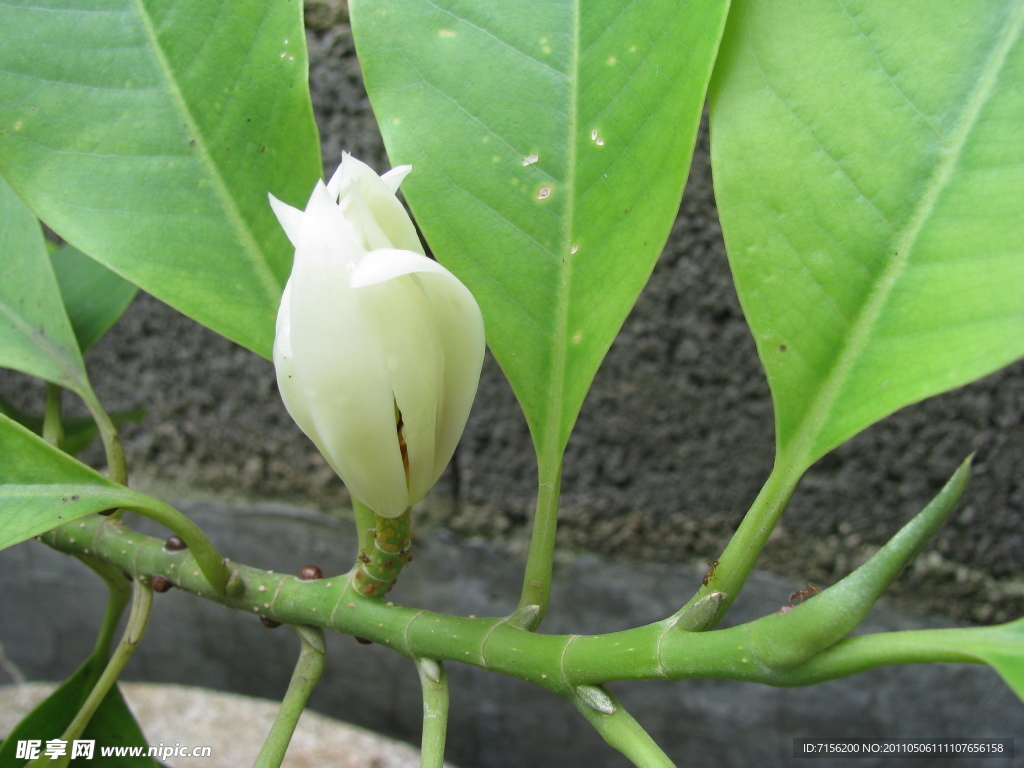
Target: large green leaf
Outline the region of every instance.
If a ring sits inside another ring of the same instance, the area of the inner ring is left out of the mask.
[[[69,244],[65,244],[51,253],[51,260],[66,310],[80,348],[84,352],[110,329],[123,314],[138,292],[136,286],[122,278]]]
[[[147,514],[169,508],[157,500],[117,484],[48,443],[34,433],[5,416],[0,415],[0,550],[43,533],[55,527],[92,513],[123,507]]]
[[[0,7],[0,171],[40,217],[68,241],[159,298],[241,344],[269,357],[279,296],[289,270],[292,251],[267,204],[267,192],[303,204],[322,168],[307,84],[308,70],[300,1],[256,2],[249,0],[50,0],[15,0]]]
[[[521,402],[540,453],[558,459],[599,364],[649,276],[675,217],[689,164],[708,79],[727,11],[727,0],[526,0],[482,3],[475,0],[351,0],[350,13],[365,80],[393,164],[411,163],[414,169],[403,189],[434,253],[468,285],[482,306],[489,343]]]
[[[45,749],[46,741],[59,738],[79,710],[104,670],[107,661],[95,653],[51,694],[21,721],[0,745],[0,766],[22,766],[26,761],[16,759],[18,740],[33,740],[42,742],[40,752]],[[139,726],[115,683],[103,700],[78,740],[95,741],[93,759],[79,758],[71,761],[70,766],[91,766],[99,764],[113,768],[155,768],[160,764],[150,757],[100,757],[100,747],[144,747],[148,746]],[[69,743],[67,750],[70,755],[73,747]]]
[[[717,202],[738,292],[770,382],[775,405],[779,453],[783,460],[803,467],[875,421],[905,405],[972,381],[1024,355],[1024,88],[1024,0],[902,0],[822,0],[818,2],[770,3],[736,0],[710,91],[712,154]]]

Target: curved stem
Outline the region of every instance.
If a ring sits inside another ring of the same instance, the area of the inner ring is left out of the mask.
[[[443,768],[449,706],[449,690],[445,670],[441,663],[432,659],[416,659],[423,697],[423,724],[421,746],[421,768]]]
[[[88,390],[87,392],[79,392],[98,427],[101,439],[105,450],[108,467],[108,475],[111,480],[121,485],[127,485],[127,470],[123,448],[115,426],[109,416],[103,408],[92,391]]]
[[[216,590],[223,592],[227,587],[228,579],[230,575],[227,567],[219,552],[200,527],[181,512],[166,504],[150,497],[143,497],[146,502],[141,504],[127,503],[123,506],[166,527],[185,541],[204,576]]]
[[[70,742],[79,738],[100,705],[112,687],[140,641],[149,619],[152,603],[152,588],[140,578],[136,578],[134,583],[132,608],[122,638],[101,675],[78,712],[61,736],[62,741]],[[52,766],[56,768],[66,768],[70,761],[70,752],[66,753],[56,761],[40,758],[29,763],[29,768],[42,768],[42,766]]]
[[[122,571],[102,562],[86,557],[78,558],[105,581],[108,588],[108,601],[98,637],[94,647],[94,654],[106,659],[110,657],[114,634],[121,617],[127,604],[132,590]]]
[[[581,713],[601,735],[608,744],[620,752],[638,768],[676,768],[673,762],[646,731],[625,709],[620,702],[604,689],[599,689],[607,699],[607,705],[612,711],[600,711],[596,709],[584,699],[574,694],[567,696]]]
[[[554,461],[539,457],[539,473],[538,496],[522,590],[518,610],[522,611],[530,606],[538,606],[531,626],[522,627],[531,631],[536,629],[546,613],[550,600],[554,553],[556,540],[562,466],[562,458],[560,453]]]
[[[322,629],[313,626],[295,626],[300,638],[301,646],[300,655],[277,716],[269,734],[263,745],[253,768],[278,768],[282,762],[295,729],[312,691],[322,674],[325,662],[325,641]]]

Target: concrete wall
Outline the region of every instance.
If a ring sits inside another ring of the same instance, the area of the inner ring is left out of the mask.
[[[702,135],[679,217],[655,274],[604,364],[580,417],[566,459],[561,543],[621,584],[676,578],[683,592],[699,584],[699,561],[716,556],[771,468],[773,439],[769,393],[731,284],[714,207],[706,140]],[[977,467],[963,507],[889,594],[890,605],[988,623],[1023,615],[1024,489],[1021,485],[1024,366],[1019,364],[974,385],[911,408],[871,429],[817,464],[804,480],[760,564],[782,577],[765,603],[778,602],[808,579],[827,586],[849,571],[926,503],[967,453],[977,451]],[[87,359],[98,393],[110,409],[147,408],[146,421],[123,429],[133,485],[186,503],[209,498],[241,508],[272,500],[344,514],[345,490],[281,407],[270,365],[143,295]],[[482,537],[492,544],[454,545],[444,556],[459,561],[482,547],[488,558],[509,558],[514,571],[528,530],[535,471],[527,429],[500,369],[489,359],[471,421],[452,467],[417,514],[421,529],[443,528],[462,537]],[[387,164],[360,79],[349,30],[342,22],[310,32],[313,92],[329,173],[345,148],[383,169]],[[750,698],[749,688],[696,686],[696,696],[650,709],[664,734],[709,741],[728,738],[747,721],[722,718],[730,706],[751,713],[760,700],[779,735],[794,718],[813,717],[823,700],[809,699],[786,716],[778,698]],[[44,598],[38,584],[0,614],[0,636],[10,654],[38,678],[61,674],[60,654],[45,663],[36,631],[20,632],[22,611]],[[175,679],[177,663],[198,664],[196,676],[222,686],[275,695],[224,661],[224,650],[208,638],[183,662],[172,657],[167,668],[147,661],[137,676]],[[488,714],[509,710],[483,696],[469,740],[455,756],[466,765],[542,765],[538,762],[484,759],[481,743],[512,738]],[[327,695],[327,710],[410,738],[415,720],[404,700],[369,709],[341,705],[341,687]],[[619,589],[603,615],[649,620],[673,610],[670,598],[652,603],[648,590]],[[19,375],[0,372],[0,391],[24,405],[42,405],[40,389]],[[847,698],[860,700],[857,717],[882,718],[887,710],[876,692],[890,673],[878,673],[871,686]],[[519,592],[513,577],[482,581],[488,605],[503,605]],[[490,683],[474,676],[454,705],[470,709]],[[580,600],[591,576],[562,583],[564,610]],[[444,574],[408,599],[440,599],[453,577]],[[257,545],[229,529],[243,561]],[[570,609],[550,629],[603,629],[569,624]],[[0,569],[14,590],[20,580],[7,559]],[[64,634],[58,621],[48,642],[59,645]],[[281,680],[287,662],[268,675]],[[297,544],[279,544],[282,558]],[[992,675],[974,692],[995,686]],[[167,639],[165,654],[181,646]]]

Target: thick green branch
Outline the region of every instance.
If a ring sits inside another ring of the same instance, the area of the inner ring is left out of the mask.
[[[234,588],[225,593],[214,589],[202,575],[189,551],[167,551],[163,542],[133,531],[119,521],[92,516],[47,533],[42,540],[59,550],[73,554],[87,554],[130,572],[164,576],[181,589],[247,613],[294,625],[308,624],[366,638],[414,659],[423,658],[461,662],[523,679],[558,693],[563,687],[632,679],[731,678],[782,686],[807,684],[829,678],[829,667],[801,665],[779,672],[759,663],[750,652],[750,624],[712,632],[693,632],[676,625],[679,617],[621,632],[594,636],[543,635],[526,631],[505,618],[463,618],[404,607],[360,595],[351,585],[351,573],[311,581],[228,562]],[[891,660],[874,644],[863,668],[917,660],[895,647]],[[959,662],[976,660],[940,647],[932,649],[925,660]],[[847,675],[859,662],[850,658],[858,646],[851,646],[831,676]],[[894,634],[908,642],[928,635],[924,632]],[[844,642],[862,643],[865,637]],[[813,680],[801,676],[814,674]]]

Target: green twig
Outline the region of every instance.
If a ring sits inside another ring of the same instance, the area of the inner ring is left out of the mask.
[[[539,474],[538,495],[523,585],[518,610],[529,609],[535,617],[525,629],[536,630],[546,613],[550,600],[554,554],[556,538],[562,465],[561,455],[555,460],[539,459]]]
[[[127,485],[127,468],[122,444],[116,428],[108,415],[90,388],[84,392],[79,392],[98,427],[100,436],[105,450],[108,467],[108,475],[111,480],[120,485]]]
[[[94,654],[104,659],[109,659],[114,636],[121,617],[127,604],[132,591],[128,581],[125,577],[124,572],[107,564],[88,557],[79,557],[81,561],[102,578],[108,588],[108,601],[104,616],[94,649]]]
[[[46,385],[47,392],[42,433],[42,438],[59,449],[63,449],[64,439],[64,433],[62,417],[62,400],[63,388],[48,381]]]
[[[708,580],[685,605],[682,610],[686,610],[702,598],[713,592],[724,593],[725,597],[719,605],[714,620],[708,622],[705,628],[712,629],[728,610],[743,586],[802,475],[802,471],[795,471],[789,466],[781,466],[778,462],[719,559]]]
[[[449,708],[449,692],[445,670],[441,663],[433,659],[419,658],[416,662],[422,688],[423,704],[423,724],[421,746],[421,768],[443,768]]]
[[[111,656],[103,672],[80,709],[62,735],[61,739],[68,742],[78,739],[102,702],[112,687],[140,641],[149,619],[152,603],[152,587],[141,578],[136,578],[134,584],[132,608],[121,640]],[[70,753],[66,752],[56,762],[41,757],[29,763],[28,768],[41,768],[46,765],[55,768],[66,768],[70,761]]]
[[[216,590],[223,592],[226,588],[230,573],[221,555],[202,529],[184,514],[170,506],[150,497],[146,497],[146,504],[126,504],[125,508],[133,511],[164,526],[176,534],[185,542],[204,576]]]
[[[312,691],[322,674],[325,663],[325,641],[322,629],[313,626],[295,626],[301,640],[301,651],[290,682],[271,730],[254,764],[254,768],[278,768],[282,762],[295,729]]]
[[[574,705],[600,734],[608,744],[620,752],[638,768],[676,768],[673,762],[646,731],[606,689],[595,686],[584,686],[567,696]]]

